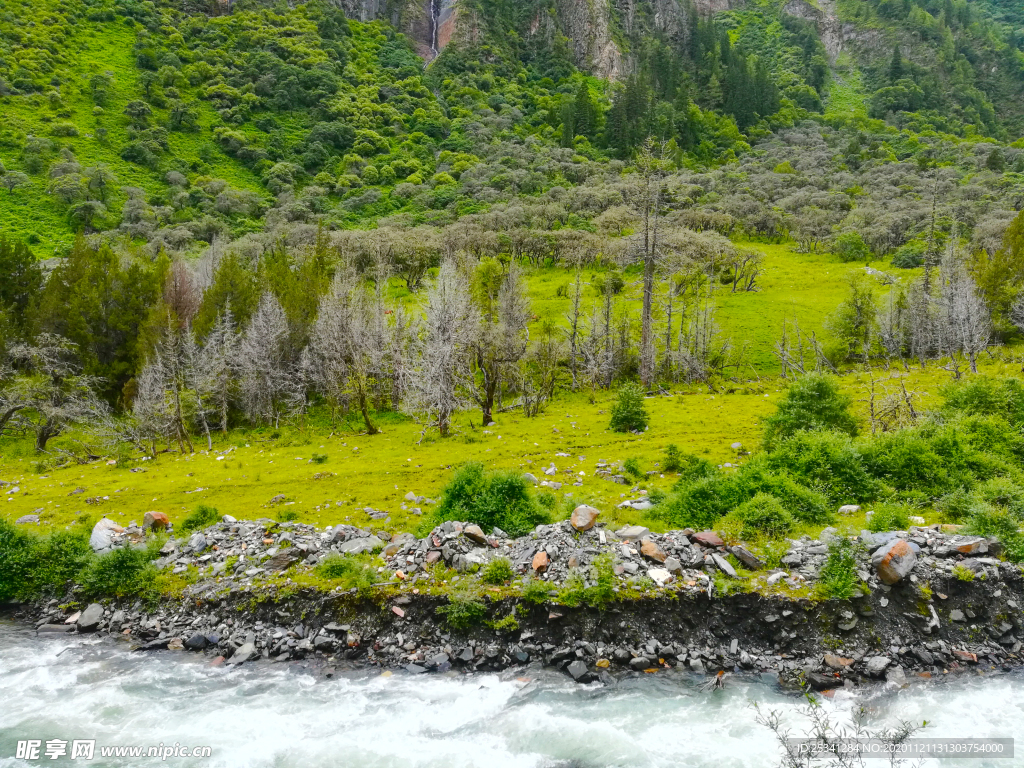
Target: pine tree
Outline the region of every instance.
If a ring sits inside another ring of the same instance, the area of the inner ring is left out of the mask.
[[[904,71],[901,51],[898,44],[894,47],[892,59],[890,63],[888,75],[890,83],[894,84],[904,76]]]

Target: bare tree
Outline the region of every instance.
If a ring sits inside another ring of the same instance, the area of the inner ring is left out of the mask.
[[[219,427],[223,434],[227,434],[229,407],[235,393],[237,377],[237,356],[239,339],[229,304],[218,316],[202,347],[197,371],[201,378],[200,390],[204,401],[209,403],[212,411],[219,419]]]
[[[643,385],[648,388],[653,384],[656,362],[656,357],[652,316],[653,310],[656,271],[660,254],[659,225],[664,188],[664,147],[649,139],[638,154],[636,162],[639,178],[638,200],[641,213],[643,230],[643,291],[641,317],[640,376]]]
[[[531,317],[529,302],[519,267],[513,262],[503,276],[487,274],[487,266],[497,263],[486,260],[481,262],[477,275],[476,294],[479,317],[476,334],[472,342],[474,369],[468,389],[482,411],[482,422],[485,427],[492,422],[496,395],[505,376],[514,369],[527,350],[529,339],[527,326]]]
[[[959,371],[956,358],[958,354],[965,357],[972,373],[977,373],[977,357],[990,345],[992,333],[991,313],[977,285],[964,264],[953,237],[941,266],[940,301],[941,305],[940,338],[941,349],[950,357],[951,371],[958,377]]]
[[[285,313],[272,293],[266,292],[261,299],[259,306],[239,344],[238,352],[239,388],[242,408],[251,421],[264,421],[279,427],[281,416],[293,411],[302,393],[293,362],[290,358],[288,345],[289,329]]]
[[[421,337],[419,341],[418,370],[412,380],[412,407],[425,415],[429,423],[437,427],[442,437],[450,435],[452,417],[461,404],[459,385],[469,367],[471,345],[477,335],[476,314],[473,310],[467,278],[454,261],[450,259],[443,262],[436,279],[428,289]]]

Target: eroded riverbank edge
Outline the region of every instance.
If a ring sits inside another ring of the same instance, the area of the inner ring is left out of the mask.
[[[4,615],[35,628],[40,635],[71,633],[107,635],[129,643],[141,652],[167,649],[206,654],[212,663],[232,665],[260,660],[287,662],[301,660],[327,672],[341,668],[389,669],[421,674],[450,671],[496,672],[536,663],[562,670],[578,682],[611,681],[623,674],[650,672],[680,666],[699,674],[740,671],[775,673],[783,684],[805,683],[818,691],[883,681],[895,684],[958,673],[1006,671],[1023,666],[1021,609],[1024,604],[1024,579],[1019,568],[1004,562],[990,578],[932,584],[927,598],[918,585],[903,583],[850,600],[820,600],[746,593],[716,596],[691,592],[616,601],[604,607],[538,604],[510,596],[484,601],[485,614],[468,630],[452,630],[437,610],[449,603],[445,596],[394,592],[371,594],[269,585],[212,590],[209,584],[192,585],[180,596],[149,605],[136,600],[109,600],[82,606],[58,601],[5,606]]]

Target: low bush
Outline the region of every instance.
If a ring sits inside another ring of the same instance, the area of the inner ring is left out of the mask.
[[[836,539],[830,544],[827,558],[819,573],[819,579],[816,588],[819,595],[828,599],[848,599],[853,596],[859,581],[856,569],[857,562],[852,544],[847,539]]]
[[[869,476],[859,453],[849,435],[840,432],[826,431],[801,431],[782,441],[767,455],[768,466],[777,471],[785,471],[802,484],[823,493],[833,505],[860,503],[875,497],[879,489],[879,483]]]
[[[532,491],[520,473],[512,471],[485,472],[482,464],[470,463],[457,470],[443,491],[437,511],[431,520],[431,526],[450,520],[459,520],[475,523],[488,532],[496,526],[511,536],[521,536],[531,531],[536,525],[548,522],[549,517],[532,496]]]
[[[796,380],[789,388],[774,414],[764,419],[763,445],[770,449],[778,442],[803,430],[834,430],[853,436],[857,434],[857,423],[849,410],[851,399],[840,392],[834,378],[818,374],[808,374]]]
[[[1000,416],[1011,424],[1017,426],[1024,424],[1024,382],[1014,378],[999,379],[988,377],[975,377],[970,379],[945,385],[940,391],[944,399],[943,411],[951,415],[956,413],[979,416]]]
[[[970,569],[961,564],[955,564],[952,570],[953,577],[962,582],[972,582],[975,578],[975,573]]]
[[[622,467],[623,473],[631,477],[635,480],[639,480],[646,476],[641,466],[639,459],[635,457],[629,457],[623,462]]]
[[[616,400],[611,409],[610,429],[617,432],[641,432],[645,430],[649,421],[649,417],[644,405],[644,391],[641,386],[635,383],[627,383],[619,389]]]
[[[442,616],[450,629],[459,630],[465,630],[481,622],[486,614],[486,608],[477,595],[467,592],[449,594],[447,604],[437,608],[436,613]]]
[[[337,583],[345,590],[354,588],[364,590],[376,583],[376,574],[369,562],[369,558],[362,556],[331,554],[321,560],[314,569],[316,573],[320,578]]]
[[[1004,477],[994,477],[980,484],[975,491],[976,496],[983,502],[1004,508],[1017,520],[1024,520],[1024,489],[1010,478]]]
[[[528,602],[536,604],[542,604],[547,602],[550,598],[549,593],[551,589],[549,584],[535,577],[531,577],[526,582],[523,588],[522,595],[522,599]]]
[[[184,519],[181,526],[184,531],[191,531],[208,527],[220,521],[221,516],[217,509],[206,505],[200,504]]]
[[[132,547],[122,547],[92,560],[80,575],[80,581],[86,595],[93,597],[150,597],[155,589],[156,570],[150,561],[153,553],[146,549],[136,549]]]
[[[30,566],[34,559],[35,541],[32,535],[18,529],[16,525],[6,520],[0,519],[0,603],[25,596],[31,591]]]
[[[791,531],[794,524],[793,516],[789,513],[779,499],[763,492],[759,492],[752,498],[738,506],[728,517],[733,517],[740,523],[742,537],[748,539],[778,539]]]
[[[944,495],[937,500],[934,506],[941,516],[942,520],[948,523],[959,523],[971,515],[978,500],[975,495],[961,487]]]
[[[909,516],[915,511],[905,506],[897,504],[880,504],[875,506],[874,513],[867,521],[868,529],[874,532],[880,532],[902,530],[906,530],[910,523]]]
[[[87,534],[79,530],[68,530],[55,532],[41,539],[36,548],[32,578],[34,591],[39,592],[57,593],[65,588],[69,583],[77,580],[84,569],[92,562],[95,557]]]
[[[980,502],[975,508],[971,516],[966,523],[966,529],[972,535],[997,538],[1004,547],[1004,554],[1007,559],[1016,562],[1024,562],[1024,536],[1020,531],[1020,523],[1008,512]]]
[[[309,462],[318,465],[322,465],[328,461],[328,455],[323,454],[313,453]]]
[[[497,557],[488,562],[481,571],[481,578],[484,583],[495,585],[504,585],[513,579],[515,574],[510,559],[503,557]]]
[[[676,444],[668,444],[665,449],[662,464],[663,471],[671,473],[678,472],[683,468],[683,455]]]

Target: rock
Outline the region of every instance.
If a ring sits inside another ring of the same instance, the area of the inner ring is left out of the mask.
[[[637,671],[641,671],[650,667],[651,663],[649,659],[643,656],[638,656],[630,660],[629,663],[630,668]]]
[[[982,538],[977,538],[959,542],[956,546],[956,550],[961,554],[967,555],[984,554],[988,553],[988,543],[986,539]]]
[[[926,522],[925,518],[920,516],[909,516],[908,520],[912,525],[919,526],[925,526]]]
[[[526,481],[536,485],[538,484],[538,479],[533,474],[529,473],[524,473],[523,478]]]
[[[958,660],[965,663],[977,663],[977,655],[973,653],[964,650],[954,649],[951,654]]]
[[[64,623],[69,625],[73,625],[77,623],[82,614],[82,611],[76,611],[67,618],[65,619]]]
[[[950,621],[955,622],[964,622],[965,618],[964,613],[960,610],[957,609],[950,611],[949,616]]]
[[[652,538],[644,538],[641,544],[640,551],[646,557],[660,563],[664,563],[668,555]]]
[[[193,651],[201,651],[206,648],[208,641],[206,636],[200,633],[195,633],[188,638],[183,644],[185,649]]]
[[[383,547],[384,542],[375,536],[363,537],[365,538],[351,539],[339,545],[338,548],[342,553],[351,554],[359,554],[371,552],[376,548]]]
[[[730,548],[730,552],[750,570],[759,570],[765,568],[765,563],[744,547],[739,544]]]
[[[176,651],[184,649],[183,643],[180,637],[176,637],[169,640],[167,644],[167,649]]]
[[[693,534],[692,539],[695,542],[706,547],[720,547],[725,545],[723,541],[714,531],[703,531],[698,533]]]
[[[850,658],[845,658],[833,654],[825,653],[823,659],[824,663],[830,668],[839,671],[849,668],[853,664],[854,660]]]
[[[872,564],[876,569],[879,577],[886,585],[894,585],[910,573],[916,562],[916,555],[910,544],[902,539],[896,539],[877,550],[872,557]]]
[[[83,611],[76,624],[79,632],[88,632],[95,631],[98,627],[102,619],[104,611],[102,605],[96,603],[92,603]]]
[[[190,537],[187,547],[192,553],[197,554],[206,549],[207,545],[207,541],[205,535],[201,532],[196,532]]]
[[[546,571],[550,563],[549,555],[543,550],[537,552],[534,556],[532,562],[532,567],[535,572],[540,573]]]
[[[268,501],[268,505],[273,505],[281,503],[286,500],[286,494],[277,494]]]
[[[56,624],[44,624],[37,628],[37,633],[51,633],[56,634],[69,632],[75,629],[74,625]]]
[[[249,660],[256,653],[254,642],[246,642],[236,650],[232,656],[228,659],[227,663],[233,665],[241,664]]]
[[[464,528],[463,532],[465,536],[473,542],[479,545],[487,545],[487,539],[479,525],[471,524]]]
[[[296,549],[289,547],[283,551],[279,552],[266,560],[263,566],[268,572],[278,572],[286,570],[302,559]]]
[[[850,516],[855,515],[859,513],[861,509],[860,505],[852,504],[841,506],[838,510],[838,514],[844,516]]]
[[[228,514],[222,515],[222,522],[226,524],[233,524],[237,522],[236,518]]]
[[[673,580],[673,575],[668,570],[660,568],[652,568],[647,571],[647,575],[659,586],[663,586]]]
[[[594,525],[599,515],[599,511],[593,507],[586,505],[581,505],[575,508],[570,518],[570,522],[573,528],[578,531],[583,531],[590,530]]]
[[[144,514],[143,521],[143,529],[161,530],[166,529],[170,523],[169,517],[165,513],[154,511],[148,511]]]
[[[35,514],[29,514],[20,517],[16,520],[16,524],[38,524],[40,520],[39,515]]]
[[[404,669],[408,672],[415,675],[426,673],[427,671],[426,667],[411,663],[404,665]]]
[[[688,664],[693,672],[700,674],[705,674],[706,670],[702,660],[696,658],[692,658],[688,660]]]
[[[815,672],[808,672],[805,676],[806,681],[811,689],[817,691],[823,691],[835,688],[840,681],[833,677],[823,674]]]
[[[409,502],[416,502],[417,498],[416,494],[410,491],[404,497],[405,500]]]
[[[425,564],[429,565],[433,564],[437,562],[441,559],[442,554],[440,550],[431,550],[427,552],[424,560]]]
[[[619,538],[625,541],[634,541],[650,534],[650,530],[645,527],[636,525],[634,526],[626,526],[617,531],[616,534]]]
[[[737,578],[737,574],[733,567],[728,562],[726,559],[717,553],[712,553],[712,558],[715,564],[723,573],[732,578]]]
[[[586,664],[580,660],[576,660],[568,664],[567,671],[575,681],[579,681],[588,675],[588,669]]]
[[[639,500],[628,500],[624,501],[618,505],[618,508],[631,509],[642,511],[650,510],[655,505],[648,499],[641,499]]]
[[[665,569],[672,574],[677,576],[682,574],[682,565],[678,558],[674,557],[667,557],[664,562]]]
[[[777,583],[783,579],[787,577],[787,573],[783,571],[777,571],[768,576],[767,581],[767,585],[773,585]]]
[[[886,670],[890,666],[891,661],[888,657],[880,656],[872,657],[865,660],[865,668],[868,675],[876,678],[881,677]]]
[[[906,675],[902,667],[898,666],[893,666],[888,669],[885,674],[886,680],[887,682],[901,687],[907,683]]]
[[[124,528],[105,517],[99,520],[95,525],[90,536],[90,544],[93,550],[98,553],[104,552],[110,550],[114,545],[116,539],[116,535],[124,532]]]

